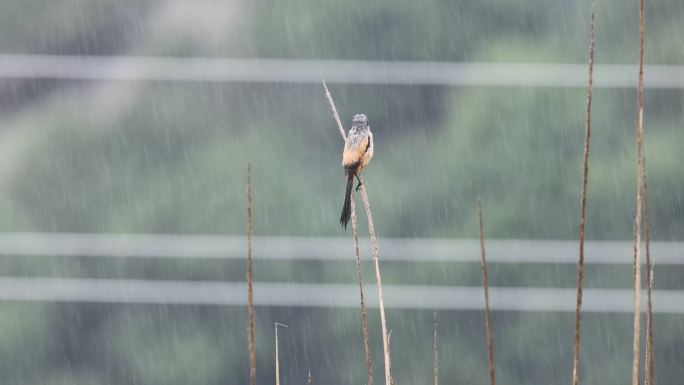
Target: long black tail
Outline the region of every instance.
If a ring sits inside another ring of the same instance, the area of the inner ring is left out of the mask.
[[[351,204],[353,183],[354,173],[350,171],[348,174],[344,202],[340,219],[340,224],[346,229],[346,228],[351,216]]]

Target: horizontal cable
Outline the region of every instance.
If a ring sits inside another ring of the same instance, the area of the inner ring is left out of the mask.
[[[182,81],[197,82],[255,82],[278,83],[319,83],[323,78],[329,83],[415,85],[550,87],[586,87],[586,64],[564,63],[446,62],[412,61],[359,61],[337,60],[269,59],[190,57],[91,56],[32,55],[0,54],[0,78],[99,80]],[[594,67],[594,87],[623,88],[636,88],[638,72],[635,65],[603,64]],[[645,69],[645,88],[684,89],[684,65],[647,65]]]
[[[246,256],[246,237],[240,236],[186,235],[50,233],[0,233],[0,255],[11,256],[80,257],[148,258],[194,258],[243,260]],[[353,261],[353,246],[351,239],[335,237],[256,236],[254,240],[254,260],[296,260]],[[387,261],[426,262],[479,262],[479,242],[473,239],[403,238],[380,238],[381,259]],[[498,240],[492,239],[487,241],[488,260],[492,262],[521,263],[575,264],[577,260],[577,241],[553,240]],[[631,264],[632,241],[587,241],[585,246],[586,264]],[[684,265],[684,242],[651,242],[651,249],[657,260],[658,265]],[[367,239],[361,239],[362,250],[371,250]]]
[[[247,297],[245,282],[142,281],[138,280],[28,278],[0,277],[0,301],[80,302],[99,303],[206,305],[222,305],[245,306]],[[255,304],[261,306],[358,308],[358,286],[337,284],[300,284],[255,282]],[[483,310],[483,302],[480,287],[466,287],[385,285],[385,303],[388,307],[410,309],[428,309]],[[493,310],[516,311],[549,311],[574,312],[575,289],[502,287],[493,287],[489,291]],[[585,289],[583,310],[589,312],[616,313],[628,313],[632,311],[632,291],[627,289]],[[684,291],[674,290],[659,290],[655,292],[654,312],[680,314],[684,313]],[[377,301],[372,295],[366,298],[368,306],[377,307]]]

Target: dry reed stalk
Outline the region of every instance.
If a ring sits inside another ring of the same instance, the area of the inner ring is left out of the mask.
[[[633,336],[632,385],[639,385],[640,332],[641,313],[641,221],[643,210],[643,198],[642,194],[644,182],[644,169],[643,164],[644,160],[643,149],[643,76],[644,54],[645,28],[645,0],[640,0],[639,15],[639,37],[640,41],[639,64],[639,71],[637,95],[638,112],[636,133],[637,155],[637,160],[636,171],[637,175],[636,204],[636,212],[634,226],[634,259],[633,266],[634,288],[634,309]]]
[[[383,342],[383,347],[385,366],[385,385],[391,385],[393,381],[391,373],[391,367],[389,343],[389,339],[387,330],[381,277],[379,265],[377,239],[371,213],[370,205],[365,187],[365,182],[359,174],[359,180],[361,184],[359,189],[363,200],[368,220],[369,234],[371,246],[371,253],[373,258],[378,292],[378,300],[380,311]],[[346,135],[335,106],[334,101],[324,81],[323,85],[326,91],[326,96],[329,102],[342,137],[346,140]]]
[[[583,296],[584,274],[584,252],[585,236],[586,214],[589,166],[589,158],[591,134],[592,89],[593,87],[593,71],[595,44],[595,10],[596,4],[593,0],[591,11],[590,34],[587,98],[586,116],[583,155],[583,169],[579,232],[579,253],[577,271],[577,282],[576,313],[574,339],[572,381],[572,385],[578,385],[579,381],[579,365],[581,321],[581,311]]]
[[[333,116],[338,126],[341,135],[346,142],[346,136],[343,124],[342,124],[337,111],[332,97],[329,91],[325,82],[326,81],[322,81],[325,91],[326,96],[333,113]]]
[[[434,364],[433,368],[434,380],[434,385],[439,385],[439,361],[438,338],[438,325],[437,312],[434,312],[433,317],[433,356]]]
[[[274,323],[275,335],[275,385],[280,385],[280,373],[279,352],[278,326],[288,327],[287,325],[276,322]]]
[[[355,200],[351,198],[351,213],[352,231],[355,249],[355,255],[357,279],[359,286],[361,308],[363,337],[365,360],[368,376],[367,385],[373,385],[373,376],[371,354],[369,344],[369,334],[368,329],[367,314],[364,291],[362,281],[360,252],[357,229],[357,219],[355,211]]]
[[[393,376],[392,375],[392,368],[391,359],[390,361],[389,359],[388,364],[390,375],[390,385],[395,385]],[[390,350],[391,346],[391,335],[392,331],[391,329],[388,333],[387,342],[388,351]]]
[[[385,379],[386,385],[392,385],[391,363],[389,341],[387,330],[387,325],[385,313],[384,300],[378,254],[377,237],[376,235],[369,201],[365,187],[365,182],[361,176],[359,176],[361,183],[360,190],[367,216],[371,248],[371,252],[373,259],[375,271],[381,320],[381,326],[383,337],[383,348],[385,363]]]
[[[256,385],[256,365],[255,330],[255,314],[253,296],[254,298],[253,287],[253,269],[252,248],[253,228],[252,205],[251,167],[251,163],[247,165],[247,217],[248,221],[247,232],[247,270],[246,275],[248,287],[248,349],[249,359],[250,381],[250,385]]]
[[[360,251],[358,239],[357,220],[355,209],[355,200],[351,198],[351,210],[352,232],[354,241],[357,275],[357,279],[359,284],[362,315],[362,324],[365,358],[368,375],[368,385],[373,385],[373,380],[372,363],[369,345],[369,338],[366,307],[365,303],[365,299],[362,281],[360,257]],[[334,118],[337,123],[340,133],[344,140],[346,140],[346,135],[331,95],[324,80],[323,83],[326,97],[330,105]]]
[[[654,333],[653,328],[654,324],[653,315],[653,295],[654,263],[651,257],[650,250],[651,225],[650,212],[647,188],[647,179],[645,174],[644,177],[644,216],[644,220],[646,240],[645,244],[646,248],[646,263],[648,271],[647,280],[647,316],[646,333],[647,331],[646,342],[645,369],[645,385],[655,385],[654,357],[654,351],[653,347],[654,339]],[[645,167],[645,159],[644,164]]]
[[[486,338],[488,353],[488,372],[490,383],[490,385],[496,385],[495,376],[494,355],[493,338],[489,297],[488,285],[488,272],[485,249],[483,223],[482,209],[480,197],[478,195],[478,207],[479,231],[481,254],[481,264],[483,288],[485,304],[485,316]]]

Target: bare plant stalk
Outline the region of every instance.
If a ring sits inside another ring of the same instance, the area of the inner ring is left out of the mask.
[[[650,250],[651,225],[650,210],[648,196],[646,175],[644,175],[644,207],[645,211],[644,215],[646,242],[645,241],[646,251],[646,264],[648,269],[647,284],[647,296],[648,298],[647,307],[646,344],[645,369],[645,385],[655,385],[654,360],[654,350],[653,346],[654,340],[654,333],[653,329],[654,325],[653,314],[653,298],[654,262],[651,257]],[[645,159],[644,164],[645,167]]]
[[[640,0],[639,19],[639,36],[640,40],[639,71],[637,95],[638,112],[636,136],[637,150],[637,164],[636,168],[637,178],[637,188],[636,211],[634,229],[635,232],[633,273],[634,281],[634,307],[633,340],[632,381],[632,385],[639,385],[640,332],[641,312],[641,305],[640,301],[641,293],[641,221],[643,210],[643,198],[642,194],[644,182],[643,127],[643,75],[644,53],[645,29],[645,0]]]
[[[360,254],[357,227],[357,219],[355,211],[355,199],[351,199],[351,212],[352,232],[354,241],[356,266],[357,280],[359,285],[361,309],[363,338],[364,346],[365,360],[368,376],[367,385],[373,385],[373,376],[371,354],[369,344],[369,337],[366,306],[365,303],[365,298],[362,280]]]
[[[654,355],[654,333],[653,304],[652,296],[653,290],[653,265],[652,260],[646,263],[649,265],[648,274],[648,302],[647,325],[647,329],[645,375],[646,379],[645,381],[646,385],[655,385]]]
[[[494,356],[493,337],[491,321],[491,317],[489,297],[488,271],[486,258],[484,238],[483,221],[481,202],[479,195],[478,197],[478,208],[479,230],[481,253],[481,266],[485,305],[485,316],[486,338],[488,353],[488,372],[490,383],[490,385],[496,385],[495,375]]]
[[[394,379],[391,373],[392,373],[392,368],[391,359],[388,363],[389,370],[390,374],[390,385],[394,385]],[[392,331],[390,330],[388,333],[387,339],[387,343],[388,351],[390,350],[391,346],[391,335]]]
[[[589,158],[591,134],[592,89],[593,87],[593,71],[595,44],[595,0],[592,4],[590,28],[589,60],[586,117],[583,156],[583,169],[580,213],[579,236],[579,254],[577,270],[578,274],[577,281],[576,313],[574,339],[572,381],[572,385],[578,385],[579,381],[579,367],[581,324],[581,311],[583,296],[584,274],[584,252],[585,236],[586,214],[589,166]]]
[[[251,170],[251,164],[248,164],[247,171],[247,217],[248,221],[247,236],[247,274],[248,292],[248,350],[249,358],[250,380],[250,385],[256,385],[256,365],[255,330],[255,314],[253,296],[254,298],[253,287],[253,269],[252,248],[253,228],[252,205]]]
[[[385,377],[386,385],[391,385],[392,381],[390,351],[387,330],[387,325],[385,313],[384,300],[378,254],[378,250],[377,239],[373,222],[371,209],[365,186],[365,182],[361,176],[358,176],[361,182],[360,191],[367,215],[369,232],[371,247],[371,253],[373,258],[376,277],[378,296],[381,320],[381,326],[383,337],[383,349],[385,361]]]
[[[286,327],[287,329],[287,325],[276,322],[274,323],[275,335],[275,385],[280,385],[280,374],[279,353],[279,349],[278,328],[279,326]]]
[[[433,317],[433,354],[434,364],[433,368],[434,380],[434,385],[439,385],[439,361],[438,338],[438,325],[437,312],[434,312]]]
[[[346,135],[342,124],[337,111],[332,97],[329,91],[325,82],[326,81],[322,81],[325,90],[326,96],[331,107],[335,121],[336,121],[341,135],[346,142]]]
[[[378,299],[380,310],[382,335],[383,339],[383,348],[385,364],[385,385],[391,385],[392,381],[389,342],[385,313],[381,276],[379,266],[377,239],[371,213],[370,205],[365,187],[365,182],[359,174],[360,190],[364,204],[368,220],[369,234],[371,246],[371,253],[373,258],[377,284],[378,295]],[[342,136],[346,141],[346,135],[335,106],[334,101],[324,82],[322,82],[326,91],[326,95],[332,110]]]

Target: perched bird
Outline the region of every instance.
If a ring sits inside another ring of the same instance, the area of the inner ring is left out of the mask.
[[[356,188],[357,191],[361,185],[361,180],[357,177],[368,164],[372,158],[374,153],[373,135],[368,124],[368,117],[364,114],[358,114],[353,117],[352,126],[347,135],[342,156],[342,164],[347,181],[343,207],[340,219],[340,224],[346,229],[348,223],[351,215],[351,205],[353,181],[355,176],[359,182]]]

